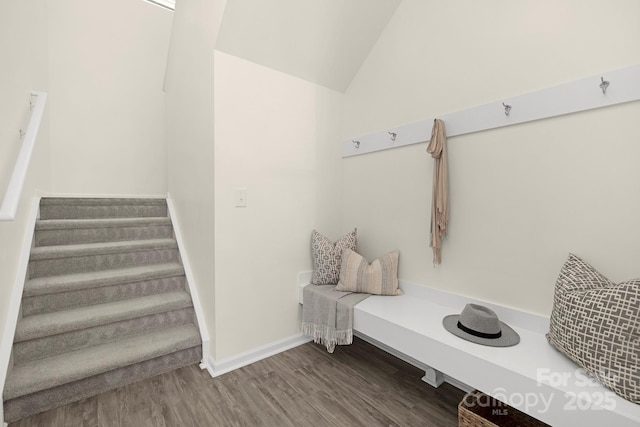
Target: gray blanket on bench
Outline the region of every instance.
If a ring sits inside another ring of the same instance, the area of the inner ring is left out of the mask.
[[[335,285],[310,285],[303,287],[303,299],[302,332],[312,337],[316,343],[325,345],[329,353],[333,353],[336,345],[347,345],[353,343],[353,307],[358,303],[367,298],[370,294],[335,291]]]

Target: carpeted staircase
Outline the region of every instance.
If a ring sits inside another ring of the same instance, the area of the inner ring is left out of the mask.
[[[36,224],[34,241],[14,341],[12,359],[3,394],[5,421],[9,422],[180,367],[201,362],[201,340],[190,295],[165,200],[161,199],[108,199],[42,198],[40,206],[40,218]]]

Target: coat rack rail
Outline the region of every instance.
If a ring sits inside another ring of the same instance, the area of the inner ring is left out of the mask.
[[[496,128],[593,109],[640,100],[640,63],[631,66],[520,95],[440,116],[428,118],[424,120],[355,138],[342,142],[342,158],[429,141],[433,120],[440,117],[445,123],[447,137],[451,137]]]

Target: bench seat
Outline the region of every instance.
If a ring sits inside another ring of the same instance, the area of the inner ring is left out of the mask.
[[[444,380],[464,389],[478,389],[552,426],[608,426],[623,427],[640,426],[640,406],[623,399],[591,379],[574,363],[549,345],[545,337],[549,322],[548,318],[401,281],[400,287],[405,294],[400,296],[371,296],[354,307],[354,334],[427,371],[425,381],[436,387]],[[522,341],[516,346],[499,348],[479,345],[461,339],[448,332],[442,325],[442,319],[448,314],[459,314],[466,303],[472,302],[491,307],[502,320],[519,333]]]

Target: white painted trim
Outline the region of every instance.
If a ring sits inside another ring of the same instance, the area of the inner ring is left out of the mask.
[[[212,377],[216,377],[261,360],[312,341],[313,340],[309,337],[300,333],[253,349],[228,358],[217,361],[210,357],[207,368]]]
[[[52,192],[40,192],[41,197],[62,198],[106,198],[139,199],[167,199],[168,195],[166,194],[120,194],[108,194],[100,193],[102,194],[88,193],[74,193]]]
[[[342,158],[429,141],[434,118],[440,118],[445,122],[446,136],[450,137],[537,120],[639,100],[640,96],[640,65],[633,65],[620,69],[602,73],[570,82],[521,95],[515,96],[448,114],[431,117],[421,121],[350,139],[342,142]],[[611,82],[604,94],[600,88],[601,78]],[[507,117],[503,103],[512,107]],[[396,133],[394,142],[389,132]],[[359,148],[352,142],[359,141]]]
[[[201,369],[208,369],[207,365],[210,354],[210,338],[196,284],[196,281],[187,256],[187,252],[184,243],[172,199],[168,195],[166,199],[168,210],[168,214],[171,220],[175,236],[178,246],[191,296],[197,320],[202,342],[202,360],[200,366]]]
[[[34,197],[32,201],[26,225],[25,224],[24,234],[18,265],[9,304],[0,346],[0,382],[3,391],[8,371],[14,337],[21,305],[21,301],[25,282],[27,275],[28,266],[35,227],[39,212],[39,207],[40,197]],[[2,405],[0,405],[0,421],[4,420]]]
[[[31,92],[36,98],[27,128],[26,133],[24,134],[21,146],[0,210],[0,220],[5,221],[14,221],[20,200],[26,177],[37,137],[44,113],[48,94],[40,92]]]

